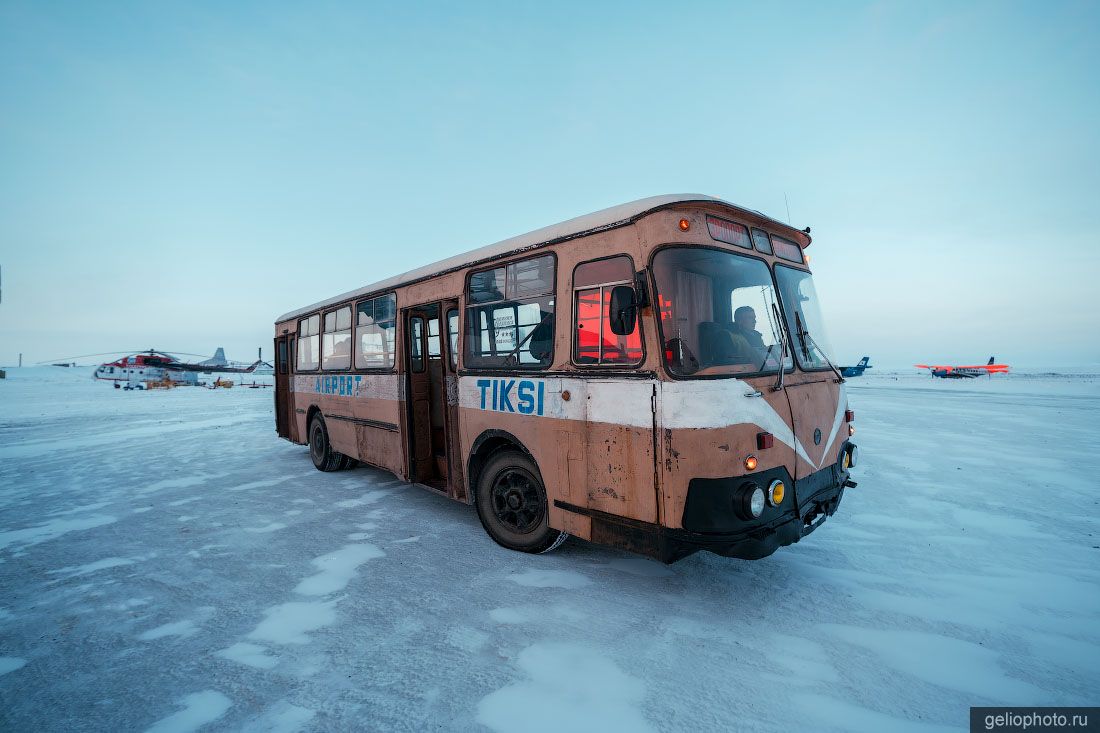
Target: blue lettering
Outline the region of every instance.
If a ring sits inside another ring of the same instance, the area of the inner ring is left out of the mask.
[[[355,387],[354,392],[357,397],[360,393],[361,383],[362,376],[355,376]]]
[[[538,384],[537,413],[540,416],[544,414],[544,382],[540,381]]]
[[[492,406],[493,411],[498,409],[498,380],[492,380],[493,393]]]
[[[322,392],[321,378],[317,377],[319,378],[315,378],[315,392],[320,393]]]
[[[510,380],[501,383],[499,411],[515,412],[516,411],[511,402],[509,394],[515,384],[515,380]]]
[[[476,381],[480,391],[480,402],[482,411],[486,408],[486,403],[487,391],[490,385],[490,380],[486,379],[480,379]]]
[[[535,408],[535,401],[532,392],[535,386],[533,382],[525,380],[520,382],[517,391],[518,408],[520,413],[525,414],[531,414]]]

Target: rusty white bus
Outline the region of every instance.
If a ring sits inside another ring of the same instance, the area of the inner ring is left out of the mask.
[[[570,535],[673,563],[699,549],[743,559],[758,559],[805,537],[836,511],[858,458],[842,376],[830,361],[822,314],[805,254],[810,233],[707,195],[665,195],[624,204],[506,240],[286,313],[275,321],[277,433],[308,447],[314,466],[327,472],[367,463],[458,501],[473,504],[487,533],[503,547],[534,553],[550,550]]]

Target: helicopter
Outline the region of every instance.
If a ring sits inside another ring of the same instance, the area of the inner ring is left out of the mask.
[[[190,362],[180,359],[178,355],[153,349],[130,354],[114,361],[101,364],[92,375],[94,379],[114,382],[117,388],[124,383],[128,386],[146,388],[155,384],[169,386],[198,385],[200,373],[229,373],[252,374],[259,368],[268,366],[264,361],[258,360],[247,366],[228,361],[225,357],[223,348],[219,347],[213,356],[203,361]]]

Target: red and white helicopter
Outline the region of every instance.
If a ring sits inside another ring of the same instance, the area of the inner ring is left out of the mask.
[[[199,374],[210,373],[230,373],[251,374],[270,366],[260,359],[248,366],[227,361],[223,348],[219,347],[213,357],[199,362],[186,362],[172,354],[151,349],[123,357],[112,362],[101,364],[93,374],[95,379],[115,382],[116,386],[122,384],[147,386],[152,383],[169,382],[173,385],[199,385]]]
[[[974,378],[979,376],[1000,373],[1008,374],[1009,366],[1005,364],[995,364],[995,357],[991,356],[985,365],[966,365],[962,366],[946,365],[931,365],[919,364],[914,366],[924,369],[929,369],[933,377],[954,379],[965,378]]]

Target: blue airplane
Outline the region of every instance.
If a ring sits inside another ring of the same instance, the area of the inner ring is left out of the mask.
[[[868,363],[869,361],[869,356],[864,356],[856,366],[850,366],[840,367],[842,377],[848,378],[851,377],[858,377],[863,375],[865,369],[872,368]]]

